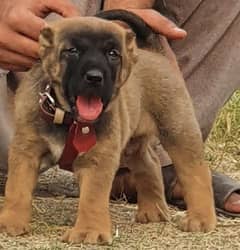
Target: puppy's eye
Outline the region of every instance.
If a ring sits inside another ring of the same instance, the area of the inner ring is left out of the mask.
[[[78,59],[80,52],[77,48],[71,47],[73,48],[65,49],[62,51],[62,55],[66,57],[77,57]]]
[[[66,51],[70,54],[77,54],[80,52],[76,49],[78,48],[70,48]]]
[[[120,56],[120,52],[116,49],[110,49],[112,50],[108,51],[108,56],[109,56],[113,59],[118,59]]]

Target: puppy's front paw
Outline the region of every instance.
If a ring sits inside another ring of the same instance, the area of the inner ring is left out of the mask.
[[[216,225],[216,217],[215,215],[211,216],[202,216],[186,215],[181,219],[180,223],[180,227],[183,231],[188,232],[209,232],[215,229]]]
[[[145,204],[140,206],[138,211],[136,215],[136,222],[142,223],[157,222],[164,221],[168,220],[168,208],[165,203],[145,203]]]
[[[112,239],[111,232],[101,232],[92,230],[80,231],[82,230],[76,227],[71,228],[73,229],[68,229],[63,236],[62,239],[63,242],[73,243],[77,243],[96,244],[110,244],[112,243]]]
[[[0,213],[0,231],[1,233],[5,232],[10,235],[12,236],[16,236],[25,234],[29,232],[30,230],[30,228],[27,220],[25,219],[19,214],[15,212],[6,210]]]

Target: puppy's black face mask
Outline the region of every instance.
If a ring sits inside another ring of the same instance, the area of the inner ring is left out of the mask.
[[[98,117],[107,106],[111,99],[113,94],[118,72],[121,66],[121,46],[118,40],[110,33],[100,33],[82,32],[79,34],[71,34],[71,36],[67,37],[67,48],[63,48],[60,54],[60,59],[62,63],[66,65],[62,83],[64,94],[72,109],[82,120],[93,121],[97,119]]]
[[[40,44],[40,51],[41,65],[44,72],[48,77],[52,84],[58,104],[65,110],[74,112],[78,119],[93,122],[97,120],[107,106],[118,94],[119,90],[127,80],[132,70],[132,66],[137,62],[135,36],[132,31],[127,30],[115,23],[97,18],[93,17],[77,17],[75,18],[63,19],[42,30],[39,38]]]

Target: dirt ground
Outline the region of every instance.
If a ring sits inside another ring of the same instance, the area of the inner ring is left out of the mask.
[[[178,229],[174,219],[181,213],[176,208],[171,208],[171,221],[164,223],[159,223],[144,225],[138,224],[134,222],[134,215],[136,211],[136,206],[123,203],[111,203],[111,213],[113,220],[113,224],[114,240],[112,246],[99,246],[69,245],[60,242],[60,237],[67,228],[73,224],[77,209],[77,199],[60,197],[50,198],[36,197],[33,204],[34,210],[32,225],[32,232],[28,235],[21,237],[12,238],[5,235],[0,235],[0,249],[13,250],[67,250],[84,249],[88,250],[103,249],[137,250],[146,249],[160,250],[183,249],[205,249],[232,249],[240,249],[240,219],[231,219],[222,217],[218,217],[218,224],[215,231],[207,234],[186,233],[182,232]],[[217,166],[220,171],[227,167],[231,166],[228,170],[228,175],[240,181],[239,160],[233,157],[226,155],[225,160]],[[3,200],[1,196],[0,201],[0,205],[2,205]],[[222,158],[221,153],[218,158]],[[219,160],[215,159],[216,163]]]
[[[240,249],[240,219],[228,219],[221,217],[218,218],[218,225],[215,231],[207,234],[185,233],[180,231],[174,221],[174,219],[180,212],[174,209],[171,209],[172,220],[169,222],[144,225],[138,224],[134,222],[134,214],[136,210],[135,206],[122,203],[118,204],[111,204],[111,212],[113,221],[114,240],[112,246],[101,246],[69,245],[60,242],[60,238],[65,229],[73,224],[77,208],[77,199],[67,199],[59,197],[55,198],[36,198],[34,201],[34,213],[32,225],[32,232],[28,235],[20,237],[12,238],[5,235],[0,235],[0,249],[17,250],[66,250],[85,249],[89,250],[100,249],[120,249],[122,250],[127,249],[131,250],[152,249],[156,250],[165,249],[173,250],[178,249],[212,249]]]
[[[164,223],[159,223],[143,225],[134,222],[134,215],[136,211],[136,206],[123,203],[111,203],[111,213],[113,220],[113,227],[114,237],[113,244],[109,246],[68,245],[60,242],[60,237],[67,228],[73,224],[77,209],[77,199],[60,197],[50,198],[44,198],[36,197],[33,204],[34,210],[32,225],[32,232],[26,236],[13,238],[4,235],[0,235],[0,249],[13,250],[67,250],[84,249],[91,250],[100,249],[139,250],[143,249],[160,250],[168,249],[177,250],[219,249],[240,250],[240,219],[234,219],[218,217],[218,224],[216,230],[207,234],[197,233],[186,233],[182,232],[178,229],[174,219],[181,213],[176,208],[171,208],[171,221]],[[237,180],[240,180],[240,90],[225,108],[216,122],[216,126],[211,135],[206,147],[206,157],[212,168],[225,173]],[[0,197],[0,207],[4,199]]]

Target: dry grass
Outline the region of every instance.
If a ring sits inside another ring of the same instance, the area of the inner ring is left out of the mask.
[[[206,147],[206,155],[207,159],[211,162],[212,168],[219,171],[226,172],[230,172],[234,173],[240,169],[240,90],[234,94],[230,100],[225,106],[215,123],[215,125],[209,138]]]
[[[68,245],[60,242],[59,239],[64,230],[73,223],[77,207],[77,201],[74,199],[64,199],[36,198],[34,204],[34,219],[32,225],[33,233],[24,237],[12,238],[0,235],[0,249],[37,250],[62,250],[66,249],[70,250],[81,249],[89,250],[100,249],[108,250],[113,249],[119,249],[123,250],[128,249],[136,250],[145,249],[196,249],[239,249],[240,224],[240,220],[234,220],[219,218],[218,227],[214,232],[206,234],[196,234],[186,233],[179,231],[174,223],[165,223],[142,225],[135,223],[133,219],[137,207],[124,204],[111,204],[111,211],[114,223],[114,230],[116,235],[116,228],[118,228],[118,237],[115,236],[112,246],[100,246]],[[172,218],[178,213],[175,209],[171,209]]]
[[[64,199],[59,197],[54,199],[48,198],[36,198],[34,202],[34,218],[32,224],[32,233],[24,237],[11,238],[4,235],[0,235],[0,249],[35,250],[63,250],[86,249],[90,250],[99,249],[134,249],[140,250],[143,249],[180,249],[205,249],[240,249],[240,219],[234,219],[218,218],[218,226],[215,231],[207,234],[197,234],[185,233],[178,230],[173,220],[169,223],[165,223],[142,225],[133,222],[134,214],[137,207],[126,204],[111,203],[111,212],[113,219],[113,230],[116,234],[112,246],[86,246],[82,245],[74,246],[64,244],[59,241],[59,237],[68,226],[72,225],[77,207],[77,199]],[[237,92],[232,98],[220,115],[215,127],[208,141],[206,148],[207,158],[210,162],[213,168],[226,172],[230,175],[240,180],[240,160],[240,92]],[[179,212],[172,208],[171,211],[173,219]]]

